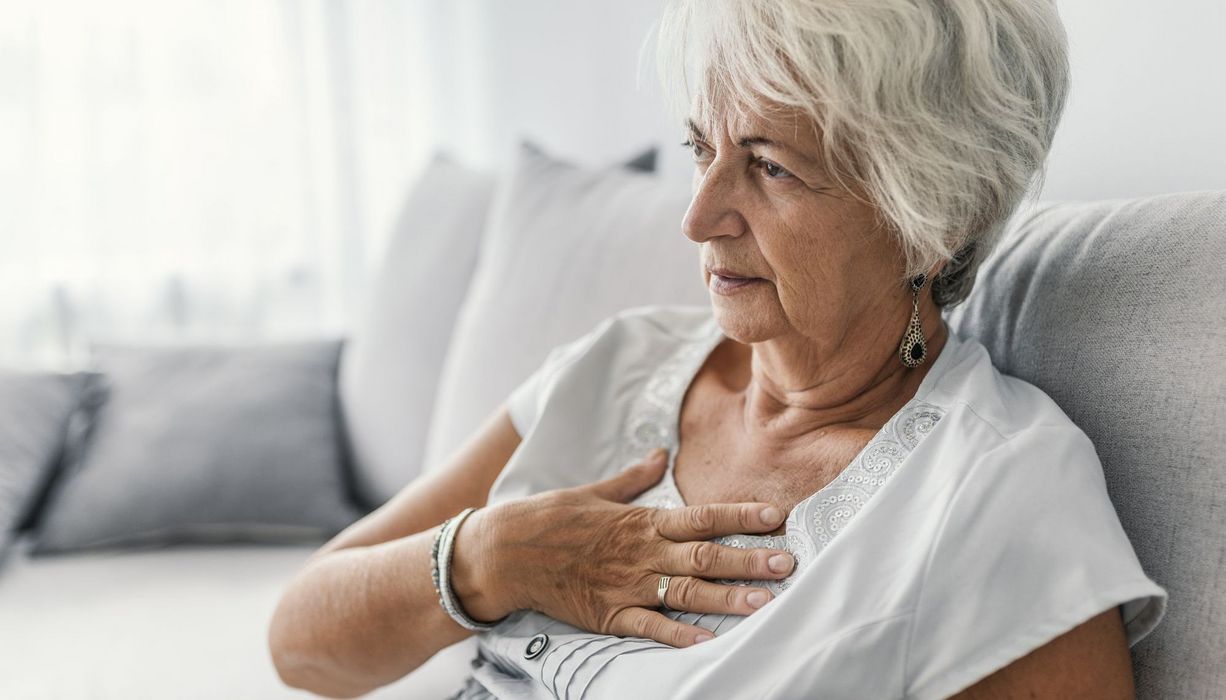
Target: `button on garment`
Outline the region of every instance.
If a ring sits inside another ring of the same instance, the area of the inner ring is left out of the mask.
[[[542,633],[536,635],[531,638],[525,648],[523,655],[525,659],[534,659],[544,652],[549,643],[549,639],[548,635]]]

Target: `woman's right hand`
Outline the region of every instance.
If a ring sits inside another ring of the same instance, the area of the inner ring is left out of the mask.
[[[666,602],[670,608],[699,613],[749,615],[772,598],[768,589],[715,583],[707,579],[779,579],[789,574],[795,565],[791,555],[781,550],[735,548],[706,541],[723,535],[772,532],[786,517],[779,508],[764,503],[710,504],[668,510],[627,505],[636,496],[659,481],[667,465],[666,452],[662,450],[606,481],[580,487],[550,491],[482,509],[470,516],[456,537],[452,584],[467,613],[476,619],[493,620],[520,609],[532,609],[580,628],[599,633],[647,638],[681,648],[711,638],[708,630],[677,622],[657,611],[657,588],[661,575],[672,576]]]

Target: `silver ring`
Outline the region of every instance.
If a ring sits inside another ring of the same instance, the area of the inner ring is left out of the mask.
[[[659,604],[659,606],[665,610],[669,610],[671,609],[666,602],[666,597],[672,576],[664,575],[660,577],[657,589],[657,597]]]

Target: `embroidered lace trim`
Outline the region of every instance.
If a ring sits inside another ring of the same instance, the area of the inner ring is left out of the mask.
[[[788,589],[796,578],[854,517],[899,468],[910,453],[941,419],[945,411],[934,405],[914,399],[894,415],[834,480],[799,503],[788,516],[784,535],[759,535],[741,534],[716,538],[717,543],[740,548],[770,547],[790,552],[796,558],[796,568],[786,579],[772,581],[728,580],[724,583],[765,587],[777,595]],[[637,461],[657,446],[669,449],[669,467],[659,483],[635,499],[634,504],[668,509],[686,506],[672,476],[678,444],[677,427],[684,393],[703,364],[723,336],[711,320],[712,336],[684,343],[657,367],[632,405],[617,452],[616,463],[625,466]]]

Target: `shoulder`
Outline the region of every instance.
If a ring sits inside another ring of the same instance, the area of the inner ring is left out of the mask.
[[[510,419],[523,441],[491,491],[490,502],[595,481],[609,469],[621,466],[620,455],[632,442],[622,433],[652,377],[670,361],[690,356],[681,350],[704,346],[698,340],[711,337],[713,317],[708,307],[685,305],[645,305],[624,309],[600,321],[576,338],[552,348],[542,365],[506,399]]]
[[[962,414],[965,421],[979,424],[997,439],[992,442],[1002,442],[1044,434],[1052,430],[1084,434],[1060,406],[1042,389],[1022,379],[1001,372],[994,364],[986,348],[976,338],[955,336],[951,332],[951,345],[946,348],[952,353],[946,368],[928,391],[925,400]]]
[[[682,347],[688,347],[711,331],[713,318],[710,308],[703,306],[668,304],[653,304],[627,308],[605,318],[577,336],[552,348],[540,366],[511,393],[507,401],[513,425],[522,437],[529,433],[550,404],[567,406],[566,412],[573,412],[573,405],[580,397],[613,396],[622,393],[618,388],[644,379],[652,370]],[[618,411],[616,406],[588,406],[574,414],[591,416],[595,410]]]
[[[989,498],[989,492],[1021,498],[1099,501],[1109,507],[1101,461],[1091,439],[1046,392],[1029,382],[1003,373],[995,366],[983,345],[973,338],[957,338],[944,368],[922,398],[925,403],[939,406],[944,415],[939,426],[947,439],[936,441],[936,459],[947,466],[944,473],[956,487],[955,502],[976,509],[979,498]]]

